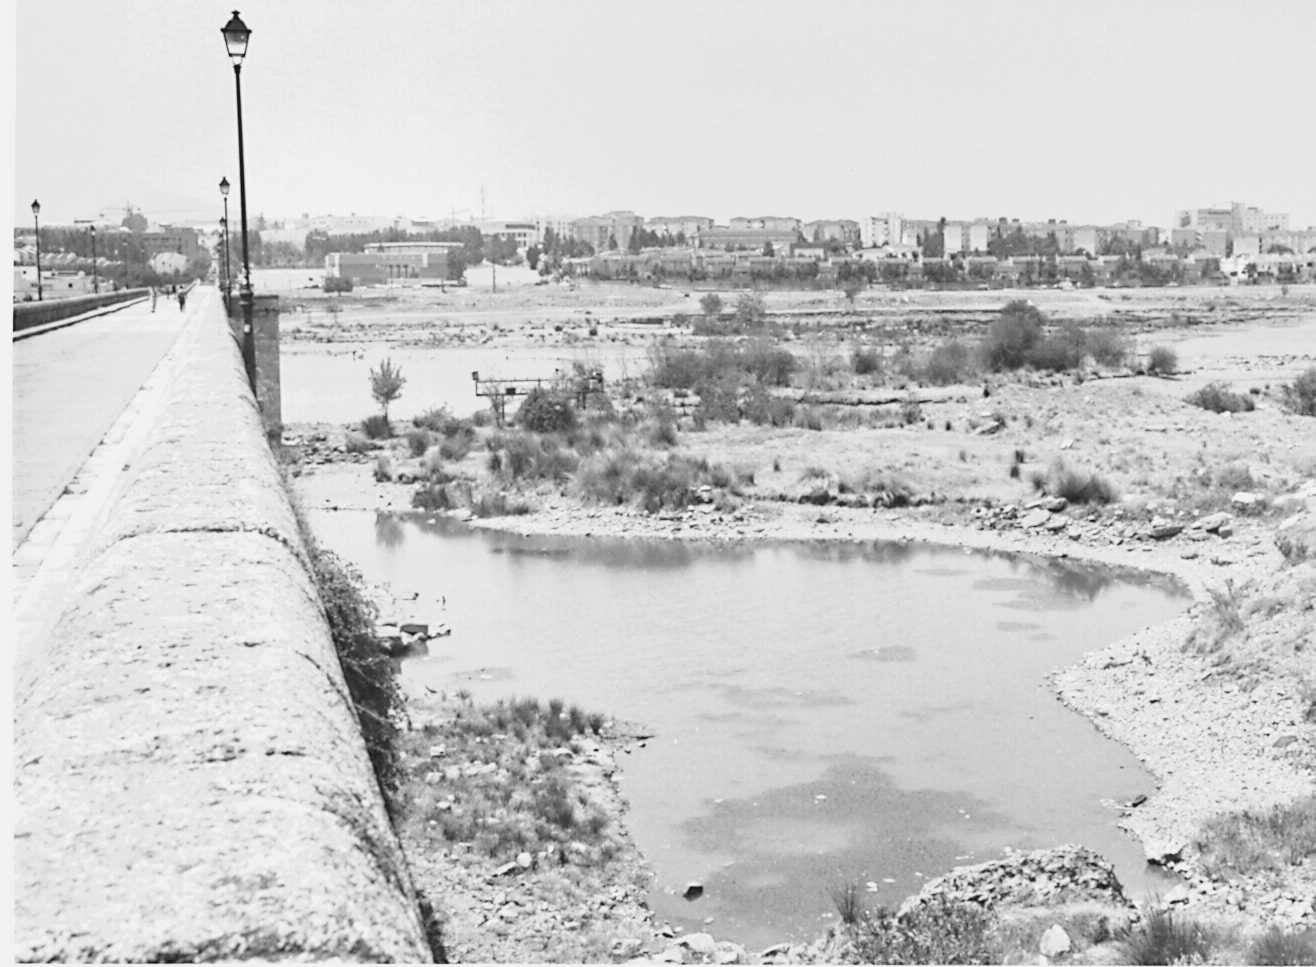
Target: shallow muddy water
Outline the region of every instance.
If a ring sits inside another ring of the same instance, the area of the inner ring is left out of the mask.
[[[1130,754],[1056,701],[1044,678],[1086,652],[1181,610],[1184,600],[1172,586],[1068,564],[900,544],[778,544],[730,547],[691,543],[517,536],[476,531],[446,519],[313,511],[313,529],[328,546],[358,565],[368,579],[421,594],[420,611],[443,595],[453,634],[402,666],[408,679],[442,690],[469,689],[478,701],[521,695],[554,697],[643,725],[654,737],[621,759],[629,828],[656,873],[651,902],[659,918],[753,946],[814,936],[833,916],[829,890],[849,880],[861,883],[868,903],[895,903],[953,866],[999,858],[1003,851],[1081,842],[1108,856],[1131,891],[1151,884],[1138,845],[1116,829],[1116,803],[1153,790],[1153,781]],[[704,884],[704,897],[689,903],[679,896],[688,880]]]

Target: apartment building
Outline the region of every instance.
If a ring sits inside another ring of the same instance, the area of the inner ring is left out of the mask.
[[[629,246],[631,237],[635,230],[644,226],[644,219],[631,210],[610,212],[602,215],[577,219],[571,222],[570,233],[572,237],[589,245],[597,252],[609,251],[614,246],[620,250],[626,250]]]
[[[729,228],[733,230],[744,231],[763,231],[799,233],[801,226],[801,222],[798,218],[778,216],[759,216],[755,217],[737,217],[730,219]]]
[[[703,231],[714,226],[714,219],[702,216],[681,215],[679,216],[661,216],[648,219],[645,225],[647,229],[660,235],[683,236],[687,239],[693,240]]]
[[[856,221],[847,219],[814,220],[804,224],[801,230],[806,240],[817,243],[838,242],[847,245],[852,245],[860,242],[861,236],[860,224]]]
[[[902,243],[903,223],[902,215],[895,212],[887,212],[876,215],[868,216],[860,221],[860,235],[862,246],[867,249],[890,245],[897,245]]]

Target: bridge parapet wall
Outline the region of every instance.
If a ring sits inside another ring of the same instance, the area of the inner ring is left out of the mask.
[[[178,342],[189,363],[166,395],[169,403],[90,548],[64,611],[48,641],[34,643],[15,680],[15,951],[16,960],[334,959],[414,962],[430,959],[406,866],[388,819],[363,745],[296,524],[215,292],[200,289],[193,297],[208,300]]]

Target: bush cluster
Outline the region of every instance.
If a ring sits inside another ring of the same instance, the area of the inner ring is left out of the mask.
[[[380,414],[374,414],[362,420],[360,426],[363,433],[371,440],[388,439],[393,436],[391,424],[387,416]]]
[[[536,386],[526,397],[517,412],[517,424],[526,429],[538,433],[561,433],[574,429],[577,419],[575,410],[568,398]]]
[[[1156,346],[1150,351],[1148,359],[1147,372],[1154,375],[1172,375],[1178,371],[1178,362],[1177,355],[1173,349],[1165,346]]]
[[[1310,416],[1316,416],[1316,367],[1311,367],[1296,378],[1293,382],[1282,387],[1282,394],[1283,402],[1286,408],[1297,415]]]
[[[397,679],[397,668],[378,644],[374,636],[376,609],[362,591],[362,579],[359,573],[332,553],[322,548],[314,538],[295,500],[293,506],[301,537],[308,552],[311,570],[357,719],[373,769],[391,815],[396,815],[397,797],[401,779],[399,737],[399,723],[405,720],[404,698]]]
[[[769,339],[759,338],[742,343],[726,340],[710,340],[704,347],[677,349],[664,344],[655,345],[650,352],[652,368],[650,379],[655,386],[677,389],[693,389],[702,393],[702,388],[729,379],[737,383],[751,378],[770,386],[786,386],[799,363],[790,351],[774,344]]]
[[[1185,398],[1188,403],[1217,413],[1230,412],[1249,412],[1255,410],[1255,403],[1250,395],[1237,393],[1230,390],[1226,384],[1219,382],[1211,382]]]
[[[1066,323],[1056,331],[1046,332],[1048,319],[1040,310],[1023,300],[1015,300],[1004,307],[990,326],[980,348],[982,363],[987,369],[995,371],[1014,370],[1026,366],[1041,370],[1060,372],[1077,369],[1088,356],[1102,366],[1123,366],[1129,354],[1129,342],[1118,333],[1110,329],[1087,328],[1073,322]]]
[[[1110,503],[1118,499],[1117,491],[1111,483],[1096,473],[1071,468],[1061,460],[1056,460],[1045,475],[1033,476],[1034,486],[1052,496],[1059,496],[1074,504],[1099,503]]]
[[[617,505],[634,502],[649,513],[683,509],[696,501],[699,488],[706,485],[736,492],[741,482],[752,482],[708,461],[669,454],[665,459],[647,456],[626,448],[618,448],[597,453],[582,463],[575,477],[575,488],[582,498],[609,505]]]
[[[604,721],[556,698],[545,704],[533,699],[519,699],[477,708],[463,695],[450,719],[431,723],[405,737],[405,749],[419,764],[405,786],[405,820],[449,841],[468,842],[486,856],[509,860],[524,851],[558,864],[587,863],[616,850],[616,841],[607,835],[610,823],[604,811],[573,783],[569,771],[570,760],[560,752],[583,736],[600,734]],[[435,784],[425,779],[432,766],[428,750],[441,742],[449,759],[465,764],[460,773]]]
[[[989,938],[991,916],[975,903],[956,902],[942,898],[919,906],[901,915],[884,908],[866,913],[857,909],[856,894],[842,895],[837,903],[843,919],[850,916],[849,933],[861,963],[892,964],[987,964],[999,962],[999,952]]]

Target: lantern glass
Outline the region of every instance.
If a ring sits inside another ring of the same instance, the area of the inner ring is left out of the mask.
[[[40,209],[40,204],[38,200],[34,200],[31,204],[31,209],[34,215],[34,216],[39,215]]]
[[[228,196],[230,189],[230,184],[225,176],[223,177],[218,185],[222,196]]]
[[[240,65],[246,54],[251,32],[240,18],[239,13],[235,10],[229,22],[222,28],[222,32],[229,57],[235,65]]]

